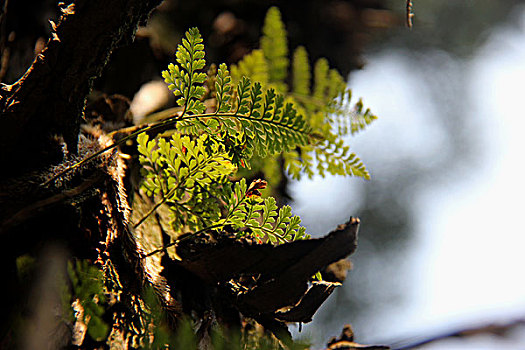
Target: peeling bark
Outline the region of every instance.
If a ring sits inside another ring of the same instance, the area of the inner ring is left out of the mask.
[[[179,244],[176,250],[181,260],[168,261],[167,269],[183,269],[198,277],[203,283],[209,286],[221,285],[235,307],[244,315],[256,318],[265,317],[290,322],[309,322],[317,309],[322,303],[340,283],[315,282],[309,287],[309,282],[314,274],[328,265],[349,255],[356,249],[359,220],[352,217],[347,224],[341,225],[334,231],[322,238],[303,241],[296,241],[276,246],[269,244],[257,244],[232,238],[220,238],[217,242],[209,241],[205,236],[192,238]],[[168,282],[172,281],[168,275]]]

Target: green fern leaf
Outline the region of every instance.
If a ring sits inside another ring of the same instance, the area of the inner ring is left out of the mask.
[[[329,142],[327,141],[315,148],[315,153],[317,164],[317,171],[321,176],[325,176],[325,171],[327,171],[333,175],[346,175],[362,177],[368,180],[370,179],[370,175],[363,163],[355,154],[349,151],[349,147],[344,145],[343,140],[340,139],[335,142]]]
[[[215,86],[216,90],[216,98],[217,102],[216,113],[221,113],[229,111],[231,109],[231,105],[229,102],[231,98],[231,82],[232,80],[227,67],[224,63],[219,66],[217,73]]]
[[[310,85],[311,75],[307,52],[305,48],[299,45],[295,51],[293,57],[292,69],[293,71],[293,93],[305,96],[310,96]]]
[[[179,65],[170,64],[167,71],[163,71],[162,75],[168,85],[168,88],[173,91],[174,95],[178,98],[176,103],[180,106],[185,108],[183,113],[194,114],[200,114],[204,113],[206,109],[203,103],[200,99],[204,96],[205,90],[204,85],[208,74],[200,72],[205,65],[203,40],[197,28],[191,28],[186,33],[186,38],[184,38],[182,44],[179,43],[176,54],[176,60]]]
[[[215,144],[208,145],[209,138],[206,133],[193,140],[189,137],[174,133],[170,140],[162,139],[148,141],[148,134],[141,134],[138,138],[140,155],[139,159],[145,173],[145,178],[141,187],[148,195],[160,197],[157,203],[135,226],[139,225],[161,205],[166,204],[172,212],[172,227],[177,231],[186,226],[192,229],[201,229],[220,217],[219,205],[216,199],[218,187],[227,182],[227,176],[231,175],[236,169],[228,155],[224,152],[219,150],[219,145]],[[151,171],[151,163],[157,164],[156,171]],[[152,158],[156,157],[155,163]]]
[[[83,311],[82,313],[76,313],[76,315],[83,314],[83,319],[81,320],[87,324],[87,332],[95,341],[101,341],[105,339],[109,332],[109,327],[103,319],[104,312],[104,308],[101,304],[105,302],[106,298],[104,292],[104,285],[103,281],[104,277],[101,271],[95,267],[89,264],[87,260],[78,260],[74,263],[68,262],[67,270],[72,286],[72,291]]]
[[[354,134],[365,129],[369,125],[378,117],[371,113],[369,107],[363,112],[364,106],[363,108],[363,103],[360,98],[354,107],[350,112],[350,125],[349,129],[351,134]],[[348,129],[343,129],[344,132],[345,130],[347,135],[348,134]],[[339,132],[343,135],[345,133]]]
[[[317,61],[314,67],[314,80],[313,97],[319,101],[323,106],[332,101],[326,99],[327,92],[330,85],[330,82],[328,78],[329,66],[328,62],[325,58],[321,58],[317,60]]]
[[[248,188],[244,178],[235,184],[228,201],[228,214],[221,222],[222,225],[230,225],[237,229],[239,237],[250,235],[262,242],[267,241],[278,244],[301,239],[308,239],[311,237],[305,233],[304,227],[300,226],[301,218],[292,215],[292,211],[290,206],[285,206],[279,209],[273,197],[262,199],[257,191],[267,184],[261,180],[253,181]]]
[[[255,81],[260,82],[262,86],[267,86],[270,81],[268,64],[262,50],[256,49],[251,52],[243,57],[241,61],[239,61],[237,65],[232,65],[231,69],[232,73],[232,77],[234,81],[240,81],[243,76],[248,77]]]
[[[268,63],[269,83],[274,85],[279,91],[286,92],[286,84],[283,83],[287,76],[287,71],[289,63],[288,54],[288,47],[286,31],[281,18],[281,14],[277,7],[271,7],[268,11],[266,15],[263,27],[263,35],[260,41],[260,46]]]

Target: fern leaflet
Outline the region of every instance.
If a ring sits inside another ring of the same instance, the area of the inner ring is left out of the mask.
[[[231,69],[232,73],[232,77],[234,81],[240,81],[243,76],[249,77],[255,81],[260,82],[262,86],[267,86],[270,81],[268,64],[264,55],[263,51],[260,49],[255,49],[248,54],[244,56],[242,60],[236,65],[232,65]]]
[[[310,93],[310,83],[311,77],[310,66],[308,60],[308,55],[306,50],[303,46],[299,46],[295,51],[293,57],[292,69],[293,73],[293,93],[305,96],[308,96]]]
[[[182,44],[179,43],[176,55],[177,66],[172,63],[168,66],[168,71],[163,71],[162,75],[168,85],[168,88],[173,91],[174,95],[178,97],[177,104],[185,109],[182,114],[188,113],[197,114],[205,113],[206,108],[200,99],[204,96],[205,88],[199,84],[203,84],[206,80],[207,74],[198,71],[203,69],[205,65],[203,40],[197,28],[190,28],[186,34],[186,38],[184,38]]]
[[[230,141],[235,146],[242,147],[241,153],[244,160],[248,161],[254,153],[262,157],[279,153],[290,150],[299,145],[309,144],[310,128],[303,117],[299,114],[292,103],[286,102],[284,96],[278,93],[272,88],[264,90],[260,82],[253,83],[249,78],[243,77],[238,83],[234,92],[232,85],[232,79],[226,64],[221,64],[217,72],[215,85],[217,105],[215,113],[204,114],[194,118],[189,118],[180,122],[178,127],[181,131],[194,134],[198,134],[203,131],[212,134],[219,134],[223,137],[221,141],[226,144]]]
[[[105,309],[101,304],[105,303],[106,299],[104,292],[104,287],[103,283],[104,277],[99,269],[94,266],[88,264],[88,260],[77,260],[74,264],[68,261],[67,270],[71,282],[73,295],[76,299],[72,305],[75,311],[75,317],[83,318],[81,321],[87,324],[87,332],[94,340],[99,341],[105,339],[109,332],[110,328],[103,318]]]
[[[266,182],[262,180],[255,180],[248,187],[244,178],[235,184],[228,200],[228,213],[224,219],[220,221],[222,225],[230,225],[235,229],[239,230],[237,235],[241,237],[245,235],[250,234],[260,241],[264,241],[268,240],[273,243],[284,243],[290,241],[311,238],[305,232],[305,228],[300,225],[301,219],[297,216],[292,216],[291,206],[286,205],[279,209],[274,198],[270,197],[265,199],[261,198],[259,190],[263,189],[266,185]]]
[[[289,65],[288,52],[288,46],[286,32],[284,25],[282,21],[280,11],[275,7],[271,7],[268,11],[266,15],[263,27],[263,36],[261,37],[260,44],[262,50],[268,64],[269,83],[275,86],[279,91],[286,92],[287,88],[284,82],[287,76],[287,70]]]
[[[141,134],[138,138],[138,147],[144,180],[141,187],[147,195],[160,197],[160,201],[134,226],[139,225],[162,204],[167,204],[172,212],[172,225],[176,232],[186,226],[191,230],[200,229],[209,225],[220,218],[220,211],[219,204],[216,199],[221,185],[227,183],[227,177],[233,173],[236,169],[227,154],[218,150],[218,145],[210,142],[206,133],[193,140],[176,132],[168,142],[163,138],[149,141],[148,134]]]
[[[337,147],[342,144],[341,139],[367,127],[376,117],[367,109],[364,113],[361,99],[354,105],[350,104],[351,92],[346,86],[346,82],[335,69],[331,69],[327,60],[322,58],[317,61],[312,72],[305,47],[299,47],[294,51],[292,63],[292,85],[289,89],[284,82],[287,74],[286,70],[288,66],[286,32],[278,9],[272,6],[267,13],[260,44],[261,49],[253,51],[232,68],[234,80],[241,81],[240,75],[251,77],[263,77],[259,81],[268,80],[267,85],[283,93],[290,91],[284,98],[285,103],[292,103],[297,114],[304,115],[311,129],[309,144],[301,144],[284,151],[285,168],[292,177],[298,179],[303,173],[310,177],[317,173],[324,175],[325,173],[358,176],[369,179],[370,175],[361,161],[355,154]]]

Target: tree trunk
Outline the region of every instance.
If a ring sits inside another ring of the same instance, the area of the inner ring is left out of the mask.
[[[3,310],[0,347],[13,345],[13,324],[26,296],[17,272],[16,258],[27,253],[34,253],[49,242],[63,241],[75,255],[96,258],[95,249],[107,238],[104,229],[113,226],[115,231],[125,229],[125,205],[117,159],[112,155],[104,156],[62,179],[45,186],[41,185],[57,172],[101,147],[96,141],[79,138],[85,104],[95,79],[99,77],[115,49],[132,41],[138,26],[146,21],[150,13],[162,0],[79,0],[62,9],[62,16],[56,25],[52,23],[53,32],[43,51],[36,57],[32,65],[18,81],[11,85],[2,84],[0,91],[0,161],[4,169],[0,177],[0,234],[3,250],[0,258],[7,297],[1,299],[0,309]],[[133,274],[141,269],[131,269]],[[121,235],[113,239],[123,240]]]

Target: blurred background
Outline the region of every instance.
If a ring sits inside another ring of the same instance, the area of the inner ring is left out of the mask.
[[[414,29],[410,31],[400,28],[386,31],[365,48],[364,69],[350,73],[349,83],[355,96],[362,96],[366,104],[379,116],[379,120],[366,131],[349,141],[354,150],[365,162],[372,174],[372,181],[341,178],[305,180],[293,183],[294,210],[301,216],[309,232],[327,233],[351,214],[360,217],[362,222],[357,253],[351,257],[354,266],[349,278],[303,331],[314,340],[337,335],[342,322],[351,323],[359,340],[368,343],[386,342],[399,347],[460,330],[492,324],[511,324],[503,336],[493,336],[488,332],[465,338],[448,339],[420,347],[426,349],[525,349],[525,282],[523,278],[525,233],[522,221],[525,186],[522,180],[525,145],[523,99],[525,88],[525,5],[517,1],[415,1]],[[402,7],[400,2],[389,2],[392,9]]]
[[[331,336],[337,336],[345,323],[352,323],[358,342],[392,344],[394,348],[407,348],[422,341],[496,323],[502,327],[483,329],[467,337],[448,338],[419,347],[423,349],[525,349],[525,280],[525,230],[521,221],[525,188],[522,178],[525,120],[523,109],[525,86],[525,0],[414,1],[414,29],[405,28],[405,0],[257,1],[253,0],[189,1],[165,0],[146,25],[138,30],[136,41],[117,51],[101,78],[96,83],[92,101],[103,95],[119,94],[129,99],[136,119],[173,103],[160,77],[186,28],[198,25],[205,38],[208,62],[234,63],[257,45],[264,16],[269,6],[278,5],[288,30],[290,50],[304,44],[313,60],[324,56],[348,78],[355,97],[361,97],[379,118],[369,129],[348,140],[353,151],[364,161],[373,176],[370,182],[355,178],[328,177],[287,183],[294,213],[301,216],[308,232],[315,236],[324,235],[351,216],[359,216],[362,222],[358,250],[351,258],[354,267],[343,287],[339,288],[302,332],[292,327],[296,337],[309,339],[320,349]],[[1,82],[12,83],[23,74],[45,43],[50,32],[48,19],[59,18],[56,0],[19,0],[4,2],[0,40],[2,55]]]

